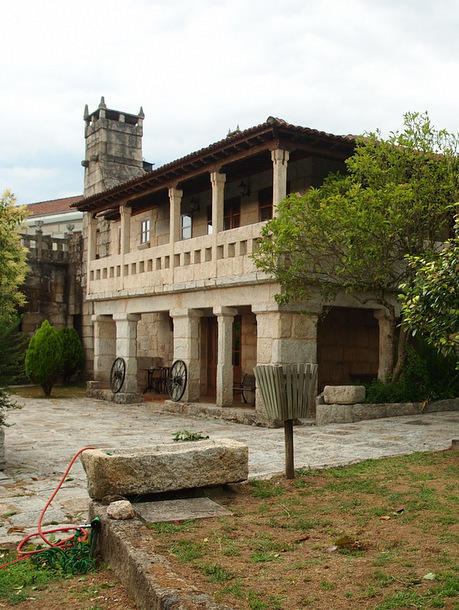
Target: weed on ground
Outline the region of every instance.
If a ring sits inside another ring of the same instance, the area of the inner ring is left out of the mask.
[[[308,608],[329,609],[458,608],[457,550],[458,546],[457,483],[459,456],[457,452],[446,451],[437,453],[418,453],[408,456],[368,461],[344,467],[319,471],[300,469],[292,482],[280,476],[268,481],[256,481],[229,488],[228,493],[214,498],[233,512],[231,517],[152,525],[151,532],[154,550],[168,557],[178,574],[213,596],[216,601],[241,609],[285,609]]]

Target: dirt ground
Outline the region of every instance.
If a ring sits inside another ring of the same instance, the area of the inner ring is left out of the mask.
[[[220,601],[234,608],[248,609],[292,609],[309,607],[322,609],[435,607],[456,608],[458,583],[455,562],[458,545],[457,508],[457,482],[458,454],[449,451],[433,454],[416,454],[404,457],[370,461],[343,468],[336,468],[323,471],[302,471],[293,482],[282,477],[233,487],[229,492],[214,499],[233,511],[233,517],[169,524],[152,524],[152,542],[156,551],[167,556],[177,572]]]
[[[217,601],[238,609],[264,610],[312,608],[323,609],[458,608],[457,550],[458,544],[457,494],[458,452],[444,451],[362,462],[351,466],[321,470],[300,470],[293,481],[281,477],[222,488],[210,497],[232,510],[232,516],[194,521],[150,524],[152,549],[168,558],[177,574],[211,595]],[[44,588],[30,591],[28,600],[14,606],[18,608],[76,609],[130,609],[136,607],[114,574],[103,567],[99,572],[50,582]],[[11,607],[6,600],[0,600],[0,607]]]

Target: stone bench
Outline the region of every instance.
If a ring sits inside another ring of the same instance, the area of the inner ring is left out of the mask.
[[[108,495],[142,495],[225,484],[246,480],[248,476],[248,447],[243,443],[228,439],[207,440],[159,445],[151,447],[120,449],[105,449],[87,450],[80,456],[87,476],[88,492],[91,498],[99,500]]]

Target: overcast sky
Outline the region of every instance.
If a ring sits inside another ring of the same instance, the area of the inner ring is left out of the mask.
[[[435,125],[453,131],[459,130],[459,0],[21,0],[0,2],[0,64],[2,84],[0,99],[0,192],[9,187],[22,204],[83,193],[83,112],[86,102],[93,112],[103,94],[108,107],[136,114],[142,104],[145,114],[143,156],[157,167],[220,139],[239,124],[241,130],[265,121],[270,114],[292,123],[339,134],[360,133],[380,127],[384,132],[401,127],[403,113],[409,110],[428,111]]]

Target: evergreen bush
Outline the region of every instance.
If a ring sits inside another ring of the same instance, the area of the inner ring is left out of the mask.
[[[53,386],[62,369],[62,340],[57,330],[45,320],[32,338],[26,351],[25,364],[26,375],[34,382],[40,384],[46,396],[50,395]]]
[[[425,342],[420,341],[412,345],[408,345],[406,363],[398,381],[385,383],[375,380],[367,388],[366,403],[374,403],[415,402],[454,398],[459,396],[459,373],[456,369],[456,360],[454,356],[444,356]]]
[[[65,383],[69,383],[74,375],[81,370],[83,359],[83,348],[81,340],[77,332],[74,328],[62,328],[59,333],[62,343],[62,374]]]

